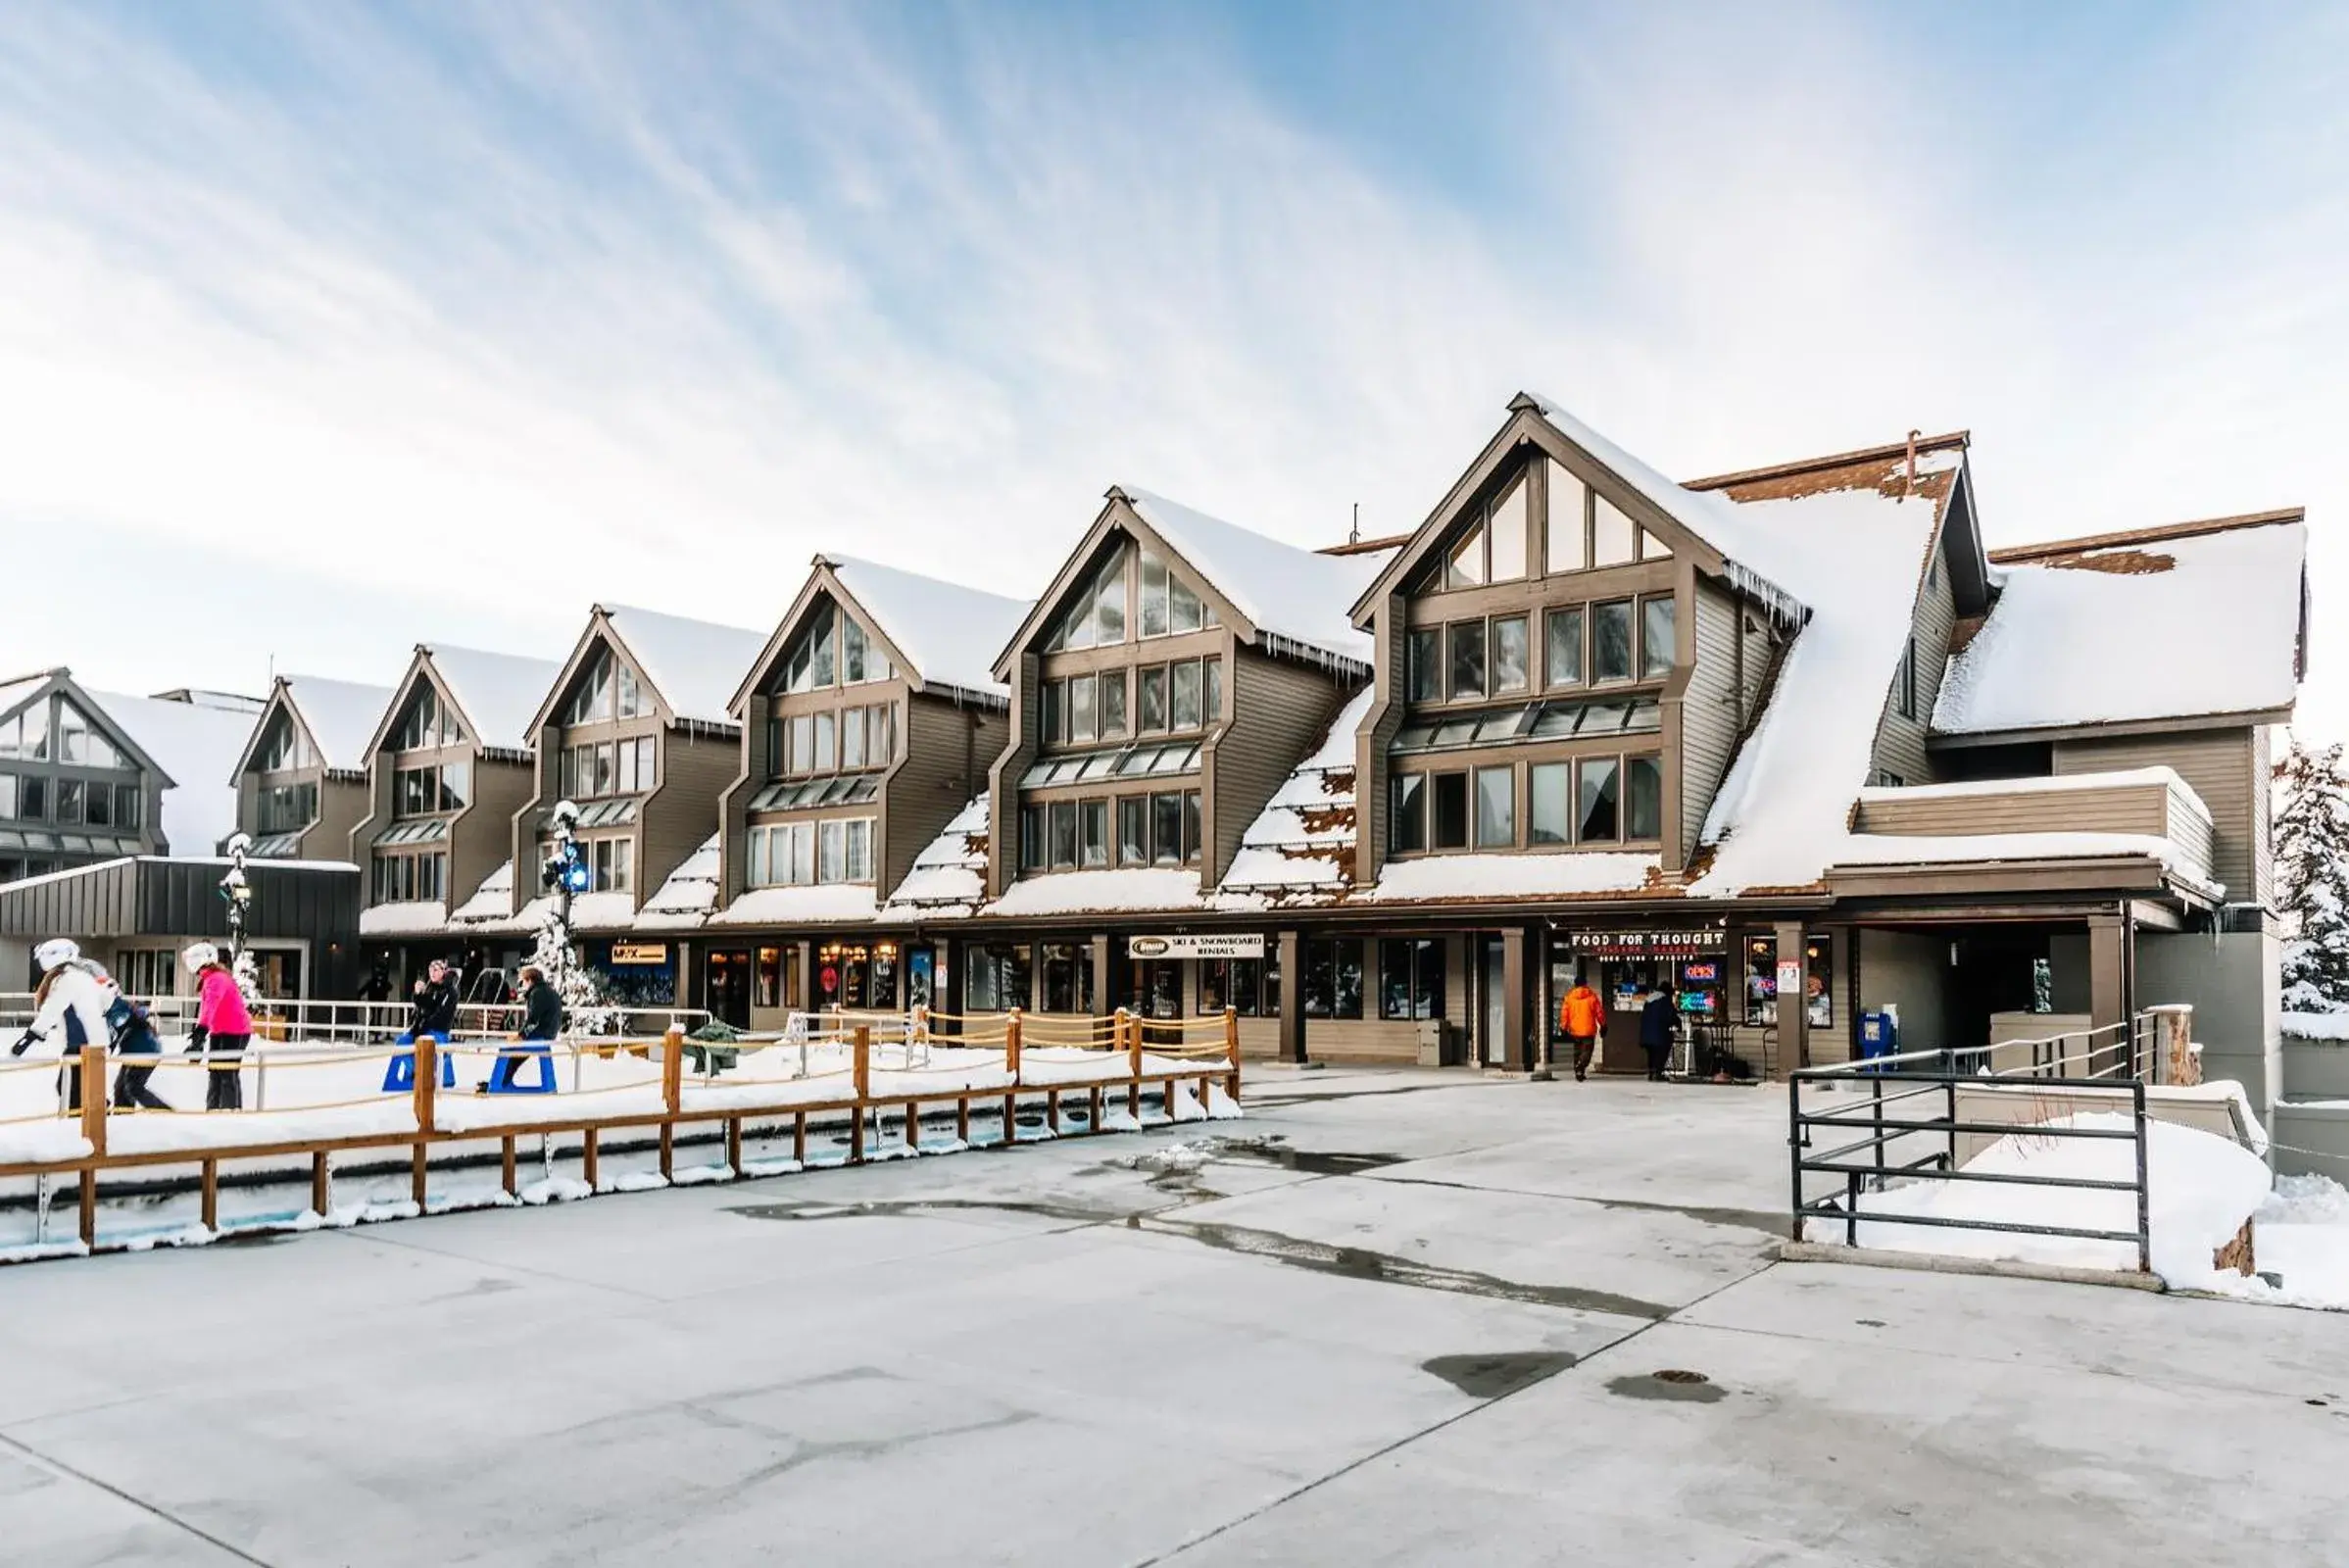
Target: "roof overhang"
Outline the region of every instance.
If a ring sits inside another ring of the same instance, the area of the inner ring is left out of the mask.
[[[2077,740],[2117,739],[2180,732],[2235,729],[2290,722],[2294,710],[2290,705],[2281,708],[2190,715],[2163,716],[2099,723],[1954,733],[1936,731],[1928,735],[1928,749],[1934,751]]]
[[[2043,859],[2011,859],[1831,866],[1827,885],[1836,901],[1912,897],[1958,898],[1993,900],[2019,895],[2104,893],[2171,898],[2196,907],[2216,907],[2220,900],[2217,888],[2172,874],[2151,855]]]

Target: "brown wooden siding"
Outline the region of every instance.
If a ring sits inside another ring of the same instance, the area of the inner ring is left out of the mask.
[[[915,858],[987,783],[987,768],[1003,748],[1008,732],[1008,715],[1003,710],[960,705],[949,699],[927,694],[911,696],[907,706],[905,759],[892,770],[883,793],[884,842],[877,847],[879,889],[884,898],[908,874]]]
[[[2184,854],[2191,868],[2208,870],[2214,848],[2214,826],[2169,786],[2147,783],[2089,788],[2060,787],[1961,796],[1924,794],[1905,799],[1875,796],[1861,802],[1857,823],[1860,832],[1890,836],[1951,836],[2080,831],[2168,836]]]
[[[1025,650],[1015,657],[1011,672],[1012,706],[1006,728],[1005,748],[990,765],[990,829],[987,890],[991,896],[1000,896],[1016,876],[1019,862],[1017,782],[1039,752],[1039,715],[1040,657],[1032,650]]]
[[[1236,647],[1225,700],[1229,716],[1211,738],[1204,753],[1203,828],[1208,848],[1201,873],[1202,887],[1213,886],[1231,863],[1246,831],[1297,763],[1312,749],[1355,687],[1327,672]]]
[[[318,818],[299,843],[302,858],[342,859],[349,858],[351,835],[372,807],[369,779],[328,775],[321,770],[319,777],[319,806]],[[253,786],[255,777],[249,773],[240,783],[245,789]]]
[[[1374,884],[1386,858],[1388,841],[1388,749],[1406,711],[1399,694],[1405,691],[1403,616],[1403,598],[1391,593],[1378,608],[1375,621],[1377,697],[1356,739],[1356,833],[1354,879],[1361,887]]]
[[[2252,774],[2251,787],[2254,898],[2264,906],[2273,906],[2276,897],[2273,845],[2273,729],[2260,725],[2252,730]]]
[[[2053,772],[2063,774],[2166,765],[2177,771],[2209,807],[2215,828],[2211,862],[2213,877],[2226,885],[2227,899],[2245,903],[2257,898],[2271,854],[2262,826],[2267,779],[2259,775],[2253,728],[2243,727],[2155,735],[2057,741],[2052,748]]]
[[[740,735],[696,732],[673,728],[663,732],[660,744],[660,783],[641,805],[634,896],[638,906],[690,856],[718,829],[718,800],[741,769]]]
[[[1937,564],[1921,584],[1911,616],[1915,653],[1915,710],[1913,716],[1903,716],[1898,710],[1898,674],[1886,692],[1871,760],[1872,780],[1889,774],[1910,785],[1933,782],[1935,776],[1927,749],[1927,738],[1937,691],[1946,665],[1956,619],[1950,573]],[[1936,552],[1945,547],[1936,539]]]
[[[1693,664],[1682,702],[1680,741],[1676,760],[1680,803],[1680,864],[1685,865],[1695,849],[1708,810],[1733,759],[1737,739],[1739,708],[1737,649],[1739,610],[1732,598],[1706,579],[1693,583]]]
[[[509,756],[493,759],[476,753],[473,760],[474,797],[472,806],[458,817],[453,829],[449,872],[449,901],[452,908],[469,899],[484,880],[514,854],[512,827],[514,814],[536,796],[536,760]],[[536,859],[527,856],[515,864],[514,880],[515,909],[537,891]],[[389,765],[376,768],[385,781],[382,799],[387,818]]]

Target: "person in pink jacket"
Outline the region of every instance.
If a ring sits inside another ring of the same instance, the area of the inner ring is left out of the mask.
[[[182,957],[199,982],[197,1023],[190,1037],[189,1053],[205,1053],[209,1058],[206,1109],[241,1110],[240,1060],[253,1033],[251,1017],[236,979],[213,944],[201,943],[191,946]],[[218,1064],[220,1056],[227,1057],[227,1066]]]

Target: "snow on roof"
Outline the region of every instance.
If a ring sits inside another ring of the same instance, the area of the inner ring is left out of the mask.
[[[828,555],[833,571],[925,682],[992,695],[1008,696],[1008,690],[993,676],[992,662],[1033,608],[1032,601],[1016,600],[855,558]]]
[[[2293,1039],[2333,1043],[2349,1043],[2349,1012],[2285,1011],[2280,1015],[2282,1034]]]
[[[1261,632],[1365,665],[1375,657],[1375,640],[1352,625],[1349,609],[1391,560],[1391,553],[1375,552],[1332,557],[1282,542],[1148,492],[1131,491],[1127,497],[1136,514]]]
[[[2179,796],[2206,821],[2213,820],[2209,808],[2183,778],[2166,764],[2138,768],[1949,782],[1935,784],[1865,787],[1857,793],[1862,804],[1885,804],[1921,800],[1955,799],[2162,785]]]
[[[58,671],[40,671],[31,674],[13,678],[0,683],[0,715],[4,715],[45,687]]]
[[[983,792],[961,809],[929,845],[917,854],[907,875],[891,894],[883,915],[892,919],[919,919],[970,914],[984,899],[990,826],[988,795]]]
[[[839,883],[752,889],[709,920],[710,925],[781,923],[844,923],[874,920],[880,906],[874,887],[869,884]]]
[[[2207,868],[2165,836],[2088,831],[2051,831],[1948,836],[1848,835],[1834,851],[1835,867],[1968,864],[2142,857],[2158,860],[2170,874],[2214,895],[2225,892],[2221,885],[2206,881]]]
[[[237,789],[232,779],[252,731],[251,713],[168,700],[92,692],[88,695],[175,784],[163,794],[160,827],[171,849],[186,855],[211,855],[237,827]]]
[[[1024,917],[1095,912],[1203,908],[1199,872],[1166,868],[1136,868],[1067,871],[1026,877],[1014,883],[985,911],[992,915]]]
[[[1846,839],[1851,808],[1869,775],[1882,703],[1907,644],[1913,603],[1936,521],[1938,496],[1862,481],[1849,487],[1733,504],[1744,536],[1767,539],[1775,579],[1812,612],[1789,647],[1761,715],[1718,791],[1699,838],[1713,858],[1687,889],[1693,896],[1725,896],[1755,888],[1801,887],[1816,884]]]
[[[1226,891],[1340,889],[1350,880],[1356,832],[1355,735],[1376,697],[1375,687],[1366,685],[1337,714],[1316,750],[1294,769],[1244,832],[1241,846],[1219,884]]]
[[[449,922],[453,925],[473,925],[487,922],[512,920],[511,903],[514,881],[514,862],[510,858],[484,878],[478,889],[461,906],[450,913]]]
[[[1562,854],[1473,854],[1442,855],[1392,861],[1383,867],[1377,885],[1356,895],[1361,902],[1424,902],[1478,899],[1586,896],[1659,891],[1652,885],[1660,871],[1660,857],[1653,853],[1600,852]]]
[[[2307,527],[2296,519],[2002,564],[2003,588],[1984,624],[1949,666],[1933,714],[1933,729],[1953,735],[2287,709],[2295,701]]]
[[[635,920],[637,930],[680,930],[697,928],[708,918],[716,902],[720,864],[720,836],[714,833],[680,863],[648,900]]]
[[[703,621],[639,608],[607,604],[603,613],[647,678],[681,721],[733,725],[729,701],[768,640],[768,633]],[[545,699],[546,688],[542,686],[532,709]]]
[[[283,677],[289,699],[309,732],[323,764],[330,769],[353,770],[367,767],[367,746],[394,696],[391,688],[316,676],[290,675]]]
[[[422,650],[473,727],[478,744],[511,749],[531,745],[530,723],[563,666],[560,662],[453,646],[428,645]]]
[[[419,902],[379,903],[363,908],[360,915],[360,932],[362,936],[378,936],[433,934],[445,930],[449,922],[449,912],[445,902]]]

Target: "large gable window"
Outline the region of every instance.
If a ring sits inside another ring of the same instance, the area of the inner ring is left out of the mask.
[[[392,745],[396,751],[426,750],[463,743],[464,735],[453,714],[436,690],[427,682],[420,682],[416,691],[404,712],[394,734]]]
[[[1555,574],[1629,564],[1636,562],[1668,559],[1672,551],[1662,539],[1640,527],[1614,503],[1591,489],[1583,479],[1552,459],[1545,459],[1546,508],[1544,558],[1546,572]]]
[[[63,762],[104,768],[115,768],[124,765],[118,751],[74,704],[61,699],[58,705],[57,760]]]
[[[259,761],[259,770],[263,772],[286,772],[303,770],[315,765],[316,759],[301,728],[289,714],[281,711],[272,722]]]
[[[1047,650],[1079,649],[1123,642],[1126,636],[1126,581],[1130,548],[1122,542],[1115,546],[1075,591],[1046,644]]]
[[[810,608],[802,628],[787,648],[779,689],[789,694],[891,679],[895,673],[893,664],[879,645],[855,618],[840,611],[830,598],[820,599]]]
[[[1493,500],[1473,510],[1468,529],[1446,555],[1442,584],[1446,588],[1469,588],[1491,583],[1521,579],[1527,575],[1527,541],[1531,485],[1522,471]]]
[[[0,723],[0,757],[47,761],[51,756],[51,704],[45,699]]]

